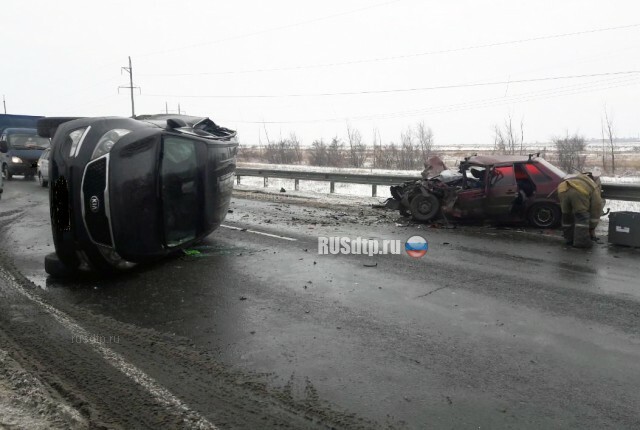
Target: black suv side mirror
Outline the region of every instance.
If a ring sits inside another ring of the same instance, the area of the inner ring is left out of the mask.
[[[3,153],[7,153],[8,151],[8,146],[7,141],[3,141],[5,140],[1,141],[0,142],[0,152]]]

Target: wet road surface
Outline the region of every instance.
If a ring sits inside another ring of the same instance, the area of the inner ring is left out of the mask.
[[[640,424],[640,341],[640,291],[638,250],[599,245],[587,252],[563,247],[556,233],[469,226],[446,230],[408,224],[394,213],[354,206],[337,206],[317,201],[239,192],[225,225],[187,254],[108,280],[92,278],[65,283],[47,278],[42,267],[43,256],[52,250],[48,220],[47,191],[33,182],[17,180],[7,184],[0,211],[4,272],[0,320],[9,342],[49,373],[75,405],[74,395],[84,398],[79,407],[92,422],[129,426],[198,426],[198,418],[221,428],[289,427],[298,428],[637,428]],[[419,260],[402,255],[318,255],[318,236],[339,236],[404,240],[418,234],[429,240],[429,253]],[[37,300],[62,312],[89,333],[104,337],[103,345],[136,368],[189,410],[169,406],[117,367],[112,359],[90,345],[70,343],[71,334],[17,290],[21,288]]]

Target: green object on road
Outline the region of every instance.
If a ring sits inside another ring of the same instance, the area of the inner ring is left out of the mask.
[[[188,249],[183,251],[185,255],[192,256],[198,256],[202,253],[200,251],[193,249]]]

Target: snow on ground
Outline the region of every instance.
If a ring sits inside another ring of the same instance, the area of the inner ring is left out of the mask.
[[[418,178],[422,170],[400,170],[384,169],[362,168],[347,168],[329,167],[302,165],[288,165],[276,164],[254,163],[248,163],[240,162],[237,167],[246,168],[277,170],[286,170],[311,172],[334,173],[365,174],[394,175],[414,175]]]
[[[346,196],[344,195],[363,197],[371,197],[371,185],[359,184],[351,184],[335,183],[335,197]],[[299,191],[315,193],[316,195],[329,194],[330,186],[330,182],[312,181],[305,181],[301,180],[299,183]],[[268,178],[268,186],[264,191],[277,191],[284,188],[288,193],[294,191],[294,179],[289,179]],[[241,186],[252,189],[263,188],[263,178],[257,177],[241,177]],[[388,186],[377,186],[377,194],[379,198],[386,198],[391,197]]]
[[[614,200],[608,200],[605,206],[604,210],[610,209],[611,212],[628,211],[636,212],[640,212],[640,202],[633,202]]]
[[[617,176],[613,177],[603,176],[602,175],[601,180],[602,183],[613,184],[636,184],[640,185],[640,176]]]

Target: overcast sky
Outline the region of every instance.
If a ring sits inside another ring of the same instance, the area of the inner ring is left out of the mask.
[[[401,132],[421,121],[434,130],[436,144],[493,144],[493,124],[502,124],[508,116],[523,122],[525,142],[546,141],[554,136],[577,132],[587,137],[600,137],[600,120],[606,105],[619,137],[637,137],[640,133],[640,73],[626,73],[640,70],[640,2],[571,0],[506,1],[330,0],[315,2],[280,0],[262,1],[70,1],[2,0],[0,91],[6,98],[7,113],[58,116],[132,115],[128,90],[117,87],[128,85],[128,75],[120,70],[132,56],[137,114],[148,114],[181,109],[188,114],[208,116],[221,125],[238,130],[242,144],[250,145],[285,136],[293,132],[307,145],[317,138],[345,137],[347,124],[359,130],[369,145],[376,128],[384,142],[398,141]]]

